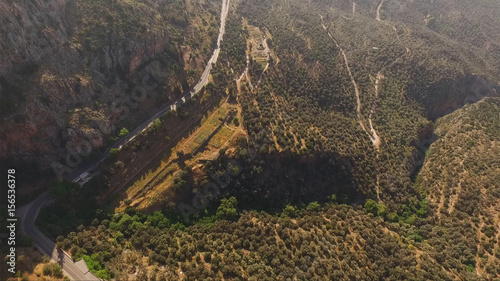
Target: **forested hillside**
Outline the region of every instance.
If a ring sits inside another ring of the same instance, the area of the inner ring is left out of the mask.
[[[174,226],[168,228],[169,220],[157,213],[149,217],[131,212],[105,220],[77,233],[70,233],[67,238],[57,240],[64,249],[70,249],[73,255],[78,257],[87,254],[99,269],[104,265],[117,280],[223,280],[333,280],[453,280],[434,259],[417,248],[419,236],[411,230],[397,224],[385,223],[382,219],[344,205],[332,205],[322,208],[317,204],[311,204],[304,210],[285,210],[281,216],[272,216],[266,213],[244,212],[236,222],[224,221],[208,225],[202,224],[184,229],[178,229]]]
[[[431,212],[430,216],[436,225],[432,227],[432,233],[436,231],[443,231],[451,237],[447,244],[429,232],[429,242],[433,247],[442,249],[445,254],[436,257],[449,262],[461,262],[482,275],[493,279],[500,274],[500,156],[500,100],[496,98],[489,98],[475,104],[468,106],[439,120],[436,124],[436,133],[440,138],[430,149],[428,156],[417,181],[418,187],[426,191],[428,195],[428,201]],[[449,258],[445,253],[450,253]],[[430,225],[426,229],[431,230]]]
[[[84,258],[95,273],[106,279],[133,280],[500,280],[499,140],[500,134],[500,55],[499,3],[495,1],[404,1],[400,0],[360,1],[241,0],[231,2],[220,58],[205,89],[195,98],[172,114],[163,117],[133,142],[118,151],[100,167],[100,175],[81,188],[60,197],[59,202],[42,211],[38,225],[75,259]],[[161,151],[150,166],[145,165],[138,176],[128,177],[128,173],[138,173],[138,162],[147,160],[152,151]],[[88,36],[88,46],[99,46],[103,36]],[[186,129],[190,131],[171,144],[174,132]],[[209,114],[195,112],[207,104],[215,109]],[[184,21],[176,14],[171,14],[173,23],[182,25]],[[206,26],[214,25],[216,16],[208,16]],[[189,35],[195,46],[196,33]]]

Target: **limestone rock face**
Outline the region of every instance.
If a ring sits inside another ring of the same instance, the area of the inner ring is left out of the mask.
[[[210,50],[202,47],[210,44],[212,38],[190,31],[197,15],[216,21],[217,2],[204,1],[204,11],[201,5],[183,7],[184,3],[171,8],[169,1],[157,0],[128,3],[110,0],[95,1],[65,0],[7,0],[0,2],[0,112],[0,158],[10,165],[29,165],[43,171],[49,169],[52,161],[64,159],[69,147],[83,139],[91,143],[94,149],[101,147],[124,119],[122,115],[127,114],[127,123],[133,125],[170,99],[174,88],[178,86],[178,79],[192,84],[195,74],[188,78],[186,72],[196,73],[202,69]],[[133,87],[144,84],[155,85],[159,82],[157,87],[149,87],[146,98],[141,97],[140,102],[129,102]],[[188,44],[188,36],[197,36],[196,47]],[[151,69],[162,74],[153,74],[154,80],[144,78],[151,77]],[[217,25],[208,24],[206,30],[216,29]],[[127,103],[127,112],[123,111],[120,105]],[[186,49],[198,55],[183,54]]]
[[[0,58],[0,75],[5,75],[9,69],[18,64],[35,62],[40,61],[49,54],[58,53],[62,51],[61,47],[68,39],[71,29],[67,21],[68,0],[52,0],[48,1],[36,0],[34,1],[2,1],[0,4],[0,16],[2,23],[0,28],[1,34],[0,51],[2,55]]]
[[[479,76],[472,75],[468,75],[453,81],[448,81],[436,86],[441,89],[442,95],[439,99],[429,101],[425,104],[428,112],[428,117],[432,120],[436,120],[436,119],[459,109],[469,103],[473,103],[477,102],[483,98],[488,97],[500,96],[500,92],[496,92],[499,85]]]

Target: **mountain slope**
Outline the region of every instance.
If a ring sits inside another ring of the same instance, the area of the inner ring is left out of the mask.
[[[0,100],[2,124],[0,131],[0,158],[37,178],[50,172],[52,163],[59,162],[68,166],[68,155],[87,155],[85,142],[90,143],[90,150],[96,152],[108,143],[108,138],[116,136],[121,126],[131,128],[145,119],[160,106],[174,99],[196,82],[206,64],[217,35],[219,7],[219,1],[182,2],[160,1],[118,1],[104,0],[82,1],[51,0],[47,1],[3,1],[0,5],[0,15],[2,19],[0,51],[3,55],[0,64]]]
[[[482,0],[459,3],[455,1],[357,1],[242,0],[231,2],[228,31],[221,48],[221,57],[203,94],[137,138],[100,167],[100,175],[84,186],[65,196],[41,213],[40,226],[76,258],[86,255],[100,268],[107,268],[114,278],[122,280],[186,280],[321,280],[340,279],[363,280],[494,280],[499,277],[498,160],[500,70],[497,51],[500,29],[488,25],[500,12],[497,2]],[[195,110],[210,98],[223,97],[215,110],[205,118]],[[90,48],[124,39],[103,40],[109,26],[96,38],[90,33],[83,42]],[[193,131],[170,152],[170,137],[187,129]],[[140,160],[146,169],[131,180]],[[158,153],[148,167],[149,154]],[[214,136],[224,140],[223,144],[212,142]],[[174,59],[166,62],[167,66],[181,63]],[[133,111],[132,119],[141,117]],[[175,17],[171,21],[183,24]]]
[[[419,187],[427,192],[429,204],[432,210],[432,217],[436,224],[433,231],[444,230],[452,236],[449,241],[445,243],[438,237],[434,237],[429,233],[430,243],[437,247],[443,247],[452,254],[444,259],[451,261],[455,259],[464,264],[469,265],[478,275],[491,279],[497,278],[500,274],[500,247],[499,243],[500,223],[500,110],[500,98],[488,98],[473,105],[469,105],[453,113],[438,120],[436,124],[436,133],[440,139],[432,145],[425,163],[420,173],[417,183]],[[463,253],[458,256],[457,249]]]

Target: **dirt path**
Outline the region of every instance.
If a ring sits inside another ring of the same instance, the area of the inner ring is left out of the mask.
[[[241,90],[241,81],[244,77],[248,83],[252,91],[254,90],[254,87],[250,79],[250,76],[248,75],[249,65],[250,59],[248,54],[246,58],[247,60],[247,65],[245,69],[241,75],[236,81],[237,85],[237,89],[239,93]]]
[[[373,126],[372,117],[374,113],[376,108],[376,104],[379,97],[379,88],[381,81],[384,77],[382,73],[378,71],[377,76],[374,84],[375,92],[375,98],[372,104],[368,120],[369,120],[370,130],[372,134],[373,138],[373,140],[372,138],[373,144],[377,151],[377,161],[379,161],[380,157],[380,151],[381,139]],[[380,175],[379,166],[377,163],[377,171],[376,190],[377,198],[379,202],[381,202],[380,193]]]
[[[268,69],[269,65],[270,52],[271,52],[267,43],[267,38],[261,42],[264,48],[263,52],[267,54],[267,63],[259,78],[257,84],[256,82],[256,87],[258,87],[265,73]],[[247,64],[248,66],[248,63]]]
[[[323,29],[328,32],[328,35],[339,49],[344,61],[345,66],[348,72],[351,79],[352,84],[353,84],[357,101],[357,115],[360,126],[369,136],[372,142],[377,149],[380,144],[380,139],[375,129],[370,124],[370,130],[368,130],[363,120],[361,96],[361,92],[357,83],[352,73],[348,60],[347,56],[345,52],[331,34],[328,30],[328,28],[324,25],[323,20],[323,16],[320,15]],[[371,124],[371,119],[370,122]]]
[[[380,22],[381,20],[380,15],[380,11],[382,6],[384,2],[384,0],[381,0],[381,1],[377,8],[376,20]]]
[[[372,136],[372,140],[373,144],[377,150],[379,152],[380,152],[380,148],[381,140],[378,134],[374,128],[372,121],[372,116],[374,113],[376,105],[376,100],[378,99],[379,95],[379,86],[381,79],[384,76],[379,72],[378,72],[375,83],[375,96],[376,98],[371,107],[371,109],[368,120],[369,120],[370,129]]]
[[[400,39],[397,28],[393,25],[394,26],[392,26],[394,31],[396,35],[398,40],[400,40]]]
[[[379,158],[380,152],[380,148],[381,140],[378,134],[373,125],[372,118],[376,104],[375,101],[372,105],[368,120],[369,130],[363,121],[361,96],[361,92],[357,83],[352,73],[348,60],[347,56],[345,52],[334,38],[324,23],[323,15],[320,15],[322,26],[325,31],[327,31],[328,35],[339,49],[344,61],[345,66],[348,72],[351,79],[352,84],[353,84],[357,101],[357,116],[360,126],[367,134],[370,138],[374,147],[377,152],[377,159]],[[376,190],[377,196],[378,201],[381,202],[380,193],[380,189],[379,185],[380,181],[380,173],[377,172]],[[382,75],[379,71],[375,84],[375,89],[377,99],[378,97],[378,93],[379,85]]]
[[[241,81],[245,76],[246,78],[246,74],[248,70],[248,65],[240,76],[236,81],[237,87],[237,91],[240,92],[241,92]]]
[[[265,73],[268,69],[269,66],[270,50],[267,43],[267,40],[263,40],[263,42],[262,43],[265,49],[264,50],[265,53],[267,53],[267,61],[268,61],[261,75],[260,76],[256,85],[256,87],[258,87]]]
[[[249,66],[250,58],[249,60],[249,55],[247,55],[247,66],[245,70],[245,76],[248,83],[252,91],[254,90],[254,87],[252,83],[249,75],[248,74]]]
[[[373,124],[372,118],[375,113],[377,101],[379,100],[380,93],[380,89],[381,81],[386,77],[381,73],[387,68],[391,68],[397,61],[405,56],[409,56],[410,51],[406,46],[406,52],[404,53],[397,59],[387,66],[384,67],[378,72],[374,82],[375,98],[371,106],[370,112],[368,118],[368,122],[371,135],[371,139],[374,146],[377,152],[377,160],[379,162],[381,150],[380,152],[381,139],[374,127]],[[377,175],[376,188],[377,198],[379,202],[381,202],[380,193],[380,176],[379,165],[377,165]],[[383,3],[383,0],[382,0],[381,4]]]
[[[363,121],[361,110],[362,110],[362,105],[360,95],[360,91],[358,85],[355,80],[348,62],[348,59],[346,54],[344,51],[328,30],[323,21],[323,17],[324,16],[320,15],[322,23],[322,26],[325,31],[327,31],[328,35],[339,49],[343,57],[344,63],[348,72],[355,90],[355,93],[357,101],[357,115],[359,122],[360,126],[367,134],[371,136],[366,127]]]

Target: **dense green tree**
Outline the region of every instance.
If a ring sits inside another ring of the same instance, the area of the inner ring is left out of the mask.
[[[216,215],[217,219],[232,220],[236,219],[238,216],[237,205],[237,201],[235,197],[232,197],[228,198],[223,198],[220,205],[217,209]]]

